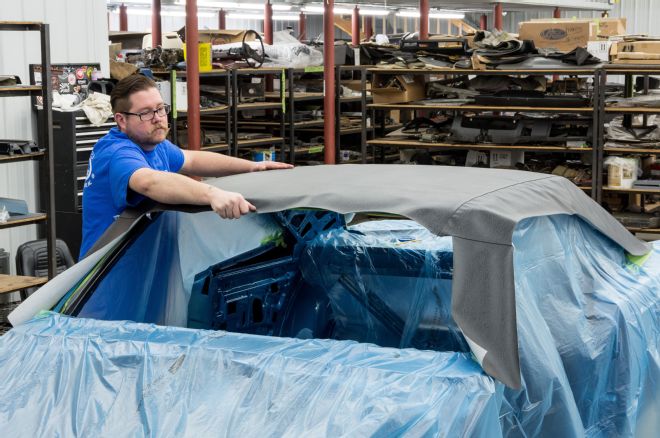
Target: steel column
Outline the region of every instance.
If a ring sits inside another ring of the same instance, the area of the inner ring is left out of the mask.
[[[366,40],[370,40],[373,35],[373,16],[368,16],[364,17],[364,28],[365,38]]]
[[[420,18],[420,23],[419,32],[420,30],[419,39],[422,40],[428,40],[429,36],[429,0],[419,0]]]
[[[299,35],[298,39],[301,41],[305,39],[306,37],[306,18],[305,14],[301,11],[299,14]]]
[[[357,5],[353,8],[352,17],[352,46],[359,46],[360,42],[360,21],[359,9]]]
[[[272,6],[270,0],[266,0],[264,11],[264,22],[263,26],[264,32],[264,43],[269,45],[273,45],[273,28],[272,17],[273,13]]]
[[[498,30],[503,30],[503,11],[502,4],[500,3],[496,3],[494,7],[494,28]]]
[[[557,19],[561,18],[561,11],[559,7],[555,7],[554,11],[553,12],[553,18]]]
[[[198,31],[197,0],[187,0],[186,5],[186,25],[185,29],[186,51],[186,75],[188,99],[187,101],[188,107],[187,111],[188,119],[188,149],[193,150],[199,150],[201,145],[200,122],[200,100],[199,77],[199,59],[198,44],[199,40]]]
[[[325,88],[324,93],[324,162],[327,164],[335,164],[335,71],[334,67],[335,63],[334,48],[334,0],[324,0],[323,28],[324,42],[324,84]]]
[[[53,181],[55,170],[53,132],[52,105],[52,82],[49,80],[42,80],[42,89],[43,121],[42,129],[43,137],[40,141],[42,146],[46,149],[46,156],[49,180],[47,183],[48,187],[48,197],[46,210],[48,222],[47,220],[46,234],[48,257],[48,278],[52,279],[57,273],[56,240],[56,221],[55,188]],[[46,73],[51,71],[50,50],[49,24],[41,24],[40,35],[41,57],[42,67]]]
[[[480,18],[480,29],[483,30],[487,30],[487,16],[486,14],[482,14]]]
[[[218,26],[220,30],[225,30],[226,28],[226,12],[223,8],[218,11]]]
[[[152,15],[151,19],[152,27],[152,49],[162,45],[161,20],[161,0],[152,0]]]
[[[126,31],[128,30],[128,26],[127,9],[126,5],[122,3],[119,9],[119,30],[122,31]]]

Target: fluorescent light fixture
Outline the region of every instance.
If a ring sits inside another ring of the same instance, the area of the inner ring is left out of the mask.
[[[375,9],[361,8],[358,6],[360,15],[367,16],[384,16],[389,15],[390,11],[383,9]],[[317,14],[324,14],[324,7],[316,5],[311,5],[309,6],[304,6],[302,9],[303,12],[310,15]],[[334,6],[333,11],[334,15],[352,15],[354,8],[346,7],[348,5],[342,5],[345,7],[341,7]]]
[[[260,20],[264,20],[264,16],[262,13],[261,15],[255,14],[236,12],[231,12],[226,15],[227,20],[228,19],[241,19]]]
[[[136,8],[127,8],[127,15],[140,16],[152,16],[152,9]],[[172,17],[186,17],[186,11],[171,10],[161,10],[161,16]],[[201,18],[208,18],[217,17],[217,14],[210,12],[198,12],[197,16]]]
[[[201,1],[196,4],[199,7],[209,8],[208,7],[232,10],[232,9],[241,10],[264,10],[264,3],[241,3],[225,1]],[[273,4],[271,8],[275,11],[291,11],[291,5],[281,4]],[[178,0],[176,4],[185,5],[185,1],[182,0]]]
[[[273,14],[272,19],[274,21],[297,21],[299,20],[299,16],[294,14],[283,14],[279,15]]]
[[[435,11],[429,11],[429,18],[438,19],[463,19],[466,15],[462,12],[451,12],[443,11],[445,12]],[[402,17],[419,18],[421,13],[417,10],[401,10],[396,13],[397,16]]]
[[[465,14],[461,12],[440,12],[436,13],[430,12],[429,14],[429,18],[438,19],[463,19],[465,18]]]
[[[416,10],[401,10],[396,13],[396,16],[403,17],[415,18],[419,18],[420,16],[420,12]]]

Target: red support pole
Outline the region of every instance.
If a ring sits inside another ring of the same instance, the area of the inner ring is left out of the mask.
[[[306,37],[306,18],[305,14],[301,11],[299,14],[299,38],[297,38],[301,41],[305,39]]]
[[[373,35],[373,16],[367,16],[365,17],[364,18],[364,28],[365,40],[370,40]]]
[[[498,30],[502,31],[503,27],[503,15],[502,4],[500,3],[496,3],[494,7],[494,28]]]
[[[360,43],[360,19],[359,10],[358,6],[355,6],[352,13],[352,29],[351,33],[352,41],[352,45],[357,47]]]
[[[555,7],[553,14],[553,18],[557,19],[561,18],[561,11],[559,7]]]
[[[152,49],[162,45],[161,20],[161,0],[152,0]]]
[[[486,14],[482,14],[480,18],[480,29],[483,30],[487,30],[487,18]]]
[[[127,9],[126,5],[122,3],[119,9],[119,30],[122,31],[126,31],[128,30],[128,26]]]
[[[186,58],[186,74],[188,102],[187,114],[188,116],[188,149],[193,150],[199,150],[201,145],[200,122],[200,99],[199,76],[199,57],[198,46],[199,38],[198,31],[197,0],[186,0],[186,24],[185,28]]]
[[[264,32],[264,43],[269,45],[273,45],[273,28],[272,17],[273,13],[272,6],[270,0],[266,0],[264,11],[264,22],[263,26]]]
[[[422,40],[428,40],[429,36],[429,0],[419,0],[420,18],[420,25],[419,32],[420,30],[419,39]]]
[[[226,29],[226,12],[223,8],[218,11],[218,27],[221,31]]]
[[[336,160],[335,154],[335,95],[336,91],[335,82],[334,29],[334,0],[324,0],[323,28],[324,42],[323,50],[324,58],[324,131],[324,164],[335,164]]]

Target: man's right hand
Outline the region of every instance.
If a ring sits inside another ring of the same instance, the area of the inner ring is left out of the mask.
[[[256,211],[256,207],[247,201],[241,194],[222,190],[216,187],[210,186],[209,199],[209,204],[213,210],[215,212],[221,217],[227,219],[237,219],[242,215],[246,214],[252,211]]]

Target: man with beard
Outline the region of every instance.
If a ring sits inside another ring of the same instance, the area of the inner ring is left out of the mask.
[[[111,93],[111,104],[117,126],[97,142],[90,157],[83,193],[83,239],[80,252],[82,258],[125,208],[135,206],[147,198],[163,203],[180,204],[209,205],[220,217],[235,219],[256,209],[241,194],[222,190],[191,178],[188,176],[215,177],[264,170],[292,168],[289,164],[273,162],[254,162],[211,152],[182,150],[166,139],[169,130],[167,115],[170,109],[163,101],[155,83],[143,75],[133,75],[119,81]]]

